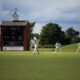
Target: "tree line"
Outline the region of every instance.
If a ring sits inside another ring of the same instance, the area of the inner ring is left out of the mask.
[[[57,24],[51,23],[49,23],[44,26],[43,27],[39,36],[39,34],[32,34],[34,35],[38,38],[40,39],[40,44],[43,45],[53,45],[57,42],[59,42],[63,45],[67,45],[68,44],[80,42],[80,40],[79,31],[77,31],[72,27],[68,28],[66,31],[62,31],[62,27]]]

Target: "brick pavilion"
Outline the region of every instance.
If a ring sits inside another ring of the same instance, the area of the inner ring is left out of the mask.
[[[17,12],[16,8],[12,16],[14,18],[10,21],[1,21],[0,24],[0,50],[29,50],[30,44],[30,33],[31,35],[30,25],[29,21],[21,21],[17,18],[19,17],[17,13]]]

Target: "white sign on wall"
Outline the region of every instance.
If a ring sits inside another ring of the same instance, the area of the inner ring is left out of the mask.
[[[16,46],[12,47],[8,46],[10,47],[6,46],[8,47],[4,46],[3,49],[4,50],[24,50],[23,46],[18,47]]]

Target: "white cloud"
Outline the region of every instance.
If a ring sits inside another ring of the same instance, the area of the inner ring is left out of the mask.
[[[39,33],[39,35],[41,31],[43,26],[46,24],[43,23],[36,23],[33,29],[33,33]]]

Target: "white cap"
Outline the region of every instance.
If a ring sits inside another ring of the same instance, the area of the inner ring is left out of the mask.
[[[32,38],[35,40],[37,40],[37,38],[35,37]]]

